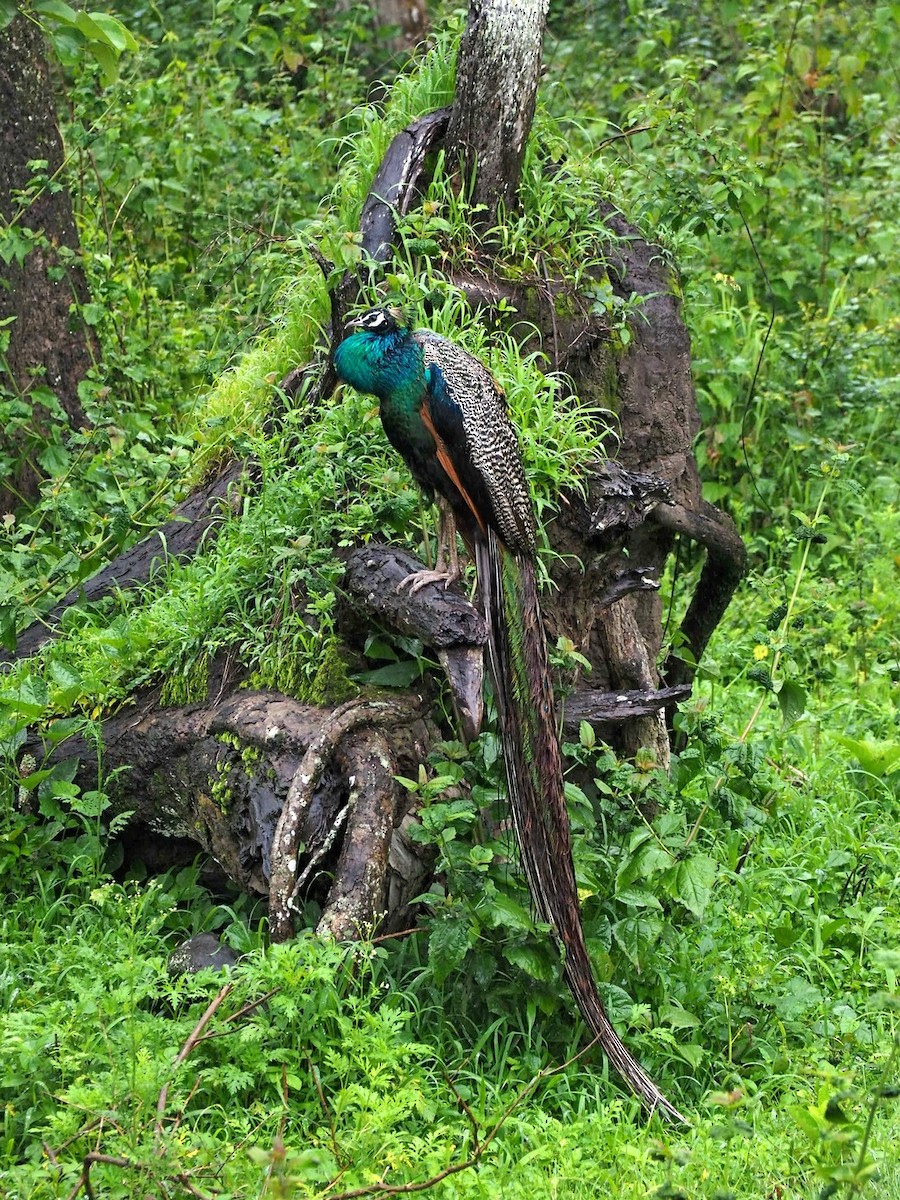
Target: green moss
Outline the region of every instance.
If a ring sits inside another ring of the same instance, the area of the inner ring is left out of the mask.
[[[241,761],[247,774],[252,774],[252,769],[262,760],[262,753],[259,748],[248,744],[243,747],[241,751]]]
[[[181,672],[173,671],[166,674],[161,685],[160,702],[163,707],[174,707],[201,702],[207,698],[209,669],[209,659],[207,654],[202,653]]]
[[[349,665],[343,645],[334,638],[327,643],[309,690],[308,700],[313,704],[337,704],[356,696],[360,689],[349,677]]]
[[[222,758],[216,763],[216,777],[212,783],[211,790],[211,800],[222,813],[228,813],[233,797],[232,790],[228,782],[228,778],[232,772],[233,766],[230,760]]]
[[[256,668],[252,673],[249,680],[249,687],[256,689],[270,689],[299,700],[305,700],[308,686],[307,648],[301,645],[292,648],[283,642],[279,643],[265,650]]]

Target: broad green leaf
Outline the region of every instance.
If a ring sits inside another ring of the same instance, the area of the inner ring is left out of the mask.
[[[50,723],[45,735],[48,742],[52,745],[56,745],[79,732],[85,727],[86,721],[84,717],[78,716],[57,719]]]
[[[626,887],[621,890],[617,890],[615,895],[618,902],[634,907],[661,909],[660,901],[653,893],[636,887]]]
[[[13,0],[0,0],[0,30],[6,27],[13,19],[16,15],[18,10],[17,5]]]
[[[470,947],[474,944],[475,934],[467,919],[454,916],[440,921],[434,925],[430,933],[428,945],[429,962],[436,984],[442,984],[453,970],[460,965]]]
[[[95,790],[84,791],[80,796],[73,797],[70,801],[70,808],[84,817],[93,818],[99,817],[110,805],[110,801],[107,795],[103,792]]]
[[[84,39],[77,31],[73,22],[50,26],[47,31],[49,39],[56,55],[64,66],[73,67],[83,60]]]
[[[70,457],[66,447],[59,443],[49,442],[38,456],[38,461],[48,476],[58,476],[64,474],[69,465]]]
[[[698,1069],[703,1059],[705,1053],[703,1047],[694,1043],[679,1042],[674,1049],[675,1053],[685,1061],[694,1070]]]
[[[386,640],[379,635],[370,635],[366,640],[364,648],[364,653],[367,658],[372,659],[379,659],[394,662],[398,661],[398,656],[393,646]]]
[[[53,767],[38,770],[20,780],[19,786],[26,791],[32,791],[42,782],[53,774]]]
[[[717,871],[717,864],[711,857],[701,854],[695,854],[679,863],[676,871],[674,895],[687,909],[697,917],[701,917],[708,903]]]
[[[51,661],[48,665],[47,672],[50,681],[54,686],[53,691],[54,707],[66,709],[76,700],[83,690],[83,682],[80,675],[69,667],[58,661]]]
[[[548,983],[553,981],[556,977],[556,970],[549,946],[537,947],[532,944],[507,943],[503,945],[502,952],[505,959],[512,964],[520,968],[527,974],[538,981]]]
[[[481,905],[479,905],[479,916],[483,918],[488,925],[495,928],[501,926],[523,932],[531,932],[535,931],[535,925],[530,915],[522,905],[504,893],[498,891]]]
[[[78,798],[80,791],[79,786],[70,781],[63,779],[52,779],[49,785],[48,790],[49,795],[57,799],[65,799],[71,802]]]
[[[660,1009],[658,1016],[659,1021],[673,1029],[697,1028],[701,1023],[698,1017],[684,1009],[676,1006],[667,1005]]]
[[[870,739],[855,739],[839,735],[836,740],[853,754],[864,771],[879,778],[892,773],[900,767],[900,742],[891,740],[877,741]]]
[[[112,84],[117,79],[119,70],[117,53],[105,43],[97,40],[91,40],[88,44],[101,69],[106,84]]]
[[[823,998],[822,993],[818,987],[802,977],[796,976],[788,981],[781,995],[774,1000],[774,1007],[777,1014],[783,1019],[796,1019],[821,1003]]]
[[[634,1008],[635,1001],[624,989],[617,985],[608,983],[601,983],[599,990],[608,1015],[613,1022],[624,1023],[628,1021]]]
[[[17,621],[18,607],[13,604],[1,604],[0,609],[0,645],[11,653],[15,653],[17,641]]]
[[[790,923],[790,919],[787,915],[782,922],[771,927],[771,935],[777,946],[781,949],[785,949],[796,943],[804,934],[804,929],[800,924],[796,927]]]
[[[799,684],[790,680],[783,680],[776,694],[779,706],[781,710],[783,727],[788,727],[798,720],[805,711],[807,699],[806,690]]]
[[[92,12],[88,15],[93,22],[102,32],[105,38],[113,49],[120,53],[127,50],[132,52],[138,49],[137,41],[127,28],[114,16],[100,12]]]
[[[645,915],[628,917],[614,923],[612,930],[613,938],[637,970],[643,969],[647,952],[658,939],[663,929],[663,922],[661,918]]]
[[[469,860],[472,865],[479,868],[487,866],[494,861],[494,853],[489,847],[477,845],[470,848],[469,853]]]
[[[62,0],[37,0],[34,4],[34,12],[43,17],[49,17],[68,25],[77,26],[79,14]]]
[[[26,676],[15,690],[11,689],[0,692],[0,703],[7,705],[18,715],[33,718],[41,716],[46,708],[49,697],[47,686],[41,678],[34,676]]]
[[[421,671],[419,664],[414,661],[406,660],[397,662],[354,676],[354,680],[386,687],[406,688],[412,682],[420,677]]]
[[[331,1152],[322,1148],[308,1148],[290,1153],[287,1159],[287,1168],[290,1172],[290,1177],[308,1183],[325,1182],[339,1174],[337,1162]]]
[[[813,1141],[818,1141],[820,1134],[820,1126],[815,1117],[808,1109],[800,1105],[789,1105],[787,1111],[804,1134]]]
[[[646,879],[672,865],[673,857],[669,850],[655,841],[647,841],[643,844],[638,852],[625,858],[617,871],[616,884],[616,893],[618,894],[630,885],[640,879]]]
[[[79,32],[90,42],[96,42],[107,46],[111,49],[113,49],[103,31],[95,22],[89,14],[84,11],[77,12],[75,25]]]
[[[92,326],[98,325],[104,316],[104,309],[102,305],[93,302],[89,302],[82,305],[80,309],[80,314],[85,323]]]
[[[0,713],[2,720],[0,727],[0,754],[12,757],[20,749],[27,737],[27,721],[23,720],[11,722],[6,713]]]

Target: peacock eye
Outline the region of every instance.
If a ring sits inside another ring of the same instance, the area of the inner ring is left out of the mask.
[[[387,332],[391,331],[394,327],[391,317],[382,309],[372,309],[349,321],[348,326],[376,333]]]

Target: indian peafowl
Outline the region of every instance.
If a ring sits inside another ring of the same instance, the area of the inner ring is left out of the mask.
[[[510,421],[503,392],[483,364],[457,344],[426,329],[410,330],[398,308],[378,307],[348,323],[355,330],[338,345],[333,359],[337,377],[360,391],[377,396],[385,432],[429,500],[436,495],[442,503],[442,528],[455,544],[455,535],[445,510],[451,513],[475,561],[488,631],[488,659],[500,722],[511,812],[526,875],[539,916],[553,927],[564,950],[564,974],[587,1024],[621,1077],[649,1110],[657,1110],[670,1119],[684,1120],[623,1045],[609,1020],[596,987],[581,925],[551,681],[535,576],[536,531],[534,514],[515,430]],[[411,585],[455,577],[452,556],[450,572],[423,572]]]

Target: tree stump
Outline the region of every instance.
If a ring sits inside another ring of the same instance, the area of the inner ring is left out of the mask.
[[[564,495],[548,534],[559,556],[543,607],[549,638],[568,637],[592,664],[590,674],[569,676],[565,721],[572,730],[582,718],[597,725],[600,736],[627,754],[644,747],[663,768],[669,760],[665,712],[690,691],[691,669],[672,659],[662,680],[656,667],[662,629],[658,580],[676,536],[688,536],[707,547],[707,564],[682,626],[689,645],[698,658],[743,571],[743,546],[728,518],[703,502],[691,445],[699,424],[690,373],[688,338],[663,257],[617,214],[604,214],[618,236],[607,252],[609,279],[621,295],[645,297],[625,352],[603,319],[578,308],[566,322],[559,321],[550,289],[472,275],[458,281],[481,313],[491,317],[500,300],[541,329],[553,366],[567,374],[580,401],[617,414],[620,458],[596,465],[586,495]],[[396,773],[415,774],[440,732],[419,708],[414,719],[401,696],[402,721],[361,721],[340,739],[328,738],[331,710],[316,710],[276,694],[238,692],[242,671],[221,662],[212,665],[207,704],[161,710],[156,693],[136,697],[136,710],[103,723],[107,767],[129,766],[116,785],[116,807],[134,809],[144,828],[191,842],[213,854],[234,884],[265,895],[271,888],[274,828],[311,744],[323,736],[332,755],[299,805],[303,821],[275,856],[276,865],[308,886],[335,870],[333,903],[323,891],[323,927],[340,936],[384,919],[396,928],[412,895],[422,890],[429,864],[401,833],[411,814],[386,779]],[[371,621],[422,639],[441,657],[463,732],[470,735],[480,722],[481,649],[485,635],[480,616],[460,593],[430,586],[413,597],[397,591],[396,582],[422,565],[403,551],[367,546],[349,557],[345,581],[344,636],[360,645]],[[364,210],[364,244],[376,260],[388,258],[396,217],[418,192],[429,155],[448,127],[445,111],[423,118],[394,139]],[[187,558],[211,528],[217,499],[257,484],[253,464],[232,463],[179,508],[177,553]],[[116,560],[83,589],[91,597],[148,579],[162,542],[155,535]],[[328,354],[281,382],[287,395],[304,385],[311,410],[335,385]],[[66,607],[81,600],[74,592],[43,622],[20,636],[20,653],[30,653],[49,636]],[[332,297],[335,336],[357,284],[348,276]],[[279,928],[287,934],[296,888],[281,879]],[[408,888],[391,875],[390,861],[404,861],[416,884]],[[366,794],[348,780],[364,776],[372,783]],[[368,857],[379,869],[366,873],[361,864]]]

